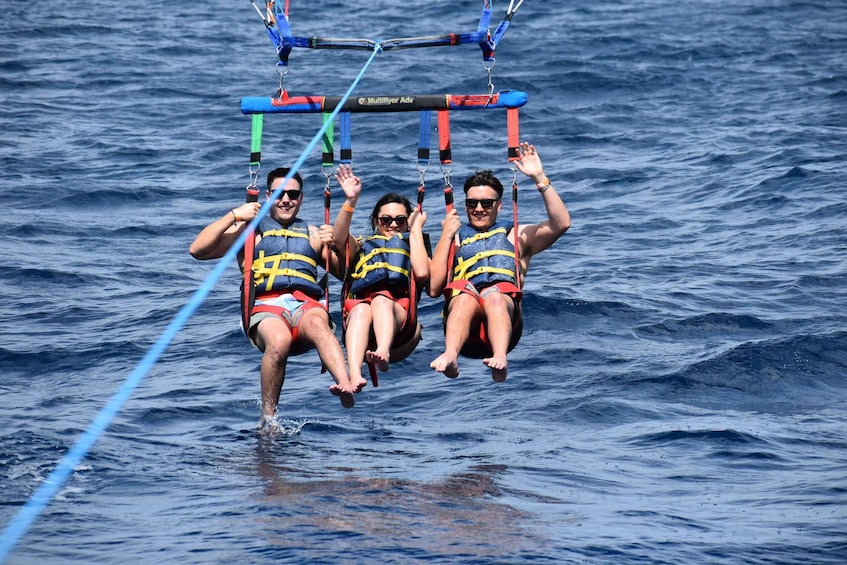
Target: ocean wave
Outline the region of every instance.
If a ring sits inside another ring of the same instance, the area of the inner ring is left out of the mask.
[[[680,339],[695,338],[714,336],[723,336],[730,332],[735,336],[739,332],[743,332],[748,335],[758,335],[767,334],[773,330],[773,324],[751,315],[744,315],[728,313],[707,313],[677,320],[670,320],[659,323],[637,328],[638,333],[648,336],[673,336]]]
[[[846,399],[841,384],[847,363],[847,335],[843,331],[828,334],[770,338],[717,348],[706,354],[706,359],[689,362],[681,369],[664,375],[637,380],[665,390],[667,399],[682,399],[696,406],[720,407],[730,409],[801,413],[837,405]]]
[[[126,370],[126,358],[140,358],[146,350],[146,345],[124,340],[110,341],[102,340],[97,343],[80,344],[78,339],[65,335],[51,341],[48,337],[56,332],[48,331],[40,336],[32,331],[29,339],[18,344],[19,350],[0,348],[0,368],[10,375],[30,376],[34,374],[63,374],[76,373],[85,367],[98,367],[98,372],[107,371],[109,367]]]
[[[707,429],[703,430],[671,430],[641,435],[630,439],[630,443],[642,446],[653,446],[680,442],[692,444],[723,445],[742,445],[747,446],[751,445],[766,446],[768,442],[755,435],[731,429],[712,430]]]

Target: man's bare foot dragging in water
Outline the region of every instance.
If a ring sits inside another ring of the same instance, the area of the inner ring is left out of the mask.
[[[449,378],[456,378],[459,374],[458,360],[457,355],[451,355],[446,352],[444,352],[437,358],[430,363],[430,367],[437,371],[442,373]]]
[[[256,428],[261,435],[275,435],[282,429],[275,416],[263,415],[259,420]]]
[[[506,380],[507,376],[507,358],[505,357],[494,356],[483,359],[483,363],[491,369],[491,373],[492,379],[496,382],[502,382]]]
[[[368,363],[373,363],[379,371],[384,372],[389,371],[389,354],[386,352],[377,351],[366,351],[365,357]]]

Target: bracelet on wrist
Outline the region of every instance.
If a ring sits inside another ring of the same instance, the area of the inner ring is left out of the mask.
[[[548,179],[548,181],[546,184],[542,186],[538,186],[538,191],[541,195],[542,194],[551,188],[551,184]]]
[[[536,183],[536,188],[540,189],[550,184],[550,180],[545,175],[541,181]]]
[[[354,212],[355,208],[354,206],[351,206],[346,203],[345,202],[342,206],[342,210],[352,213]]]
[[[238,223],[240,220],[235,211],[235,209],[234,209],[230,211],[232,215],[235,223]]]

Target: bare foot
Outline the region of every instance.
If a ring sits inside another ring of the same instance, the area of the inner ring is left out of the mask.
[[[378,370],[385,372],[389,370],[389,352],[375,351],[366,351],[366,358],[367,362],[375,364]]]
[[[352,392],[346,390],[338,384],[334,384],[329,387],[330,392],[334,395],[338,396],[342,405],[346,408],[352,408],[355,404],[355,399]]]
[[[459,374],[459,370],[457,356],[448,355],[447,352],[443,353],[437,358],[430,363],[430,367],[437,371],[442,373],[449,378],[456,378]]]
[[[261,435],[273,435],[277,433],[280,429],[279,424],[275,417],[272,416],[262,415],[256,427]]]
[[[488,358],[483,359],[483,363],[491,369],[492,379],[497,382],[502,382],[506,380],[507,376],[507,358],[505,357],[492,356]]]
[[[360,375],[356,376],[351,376],[350,381],[355,393],[361,392],[364,387],[367,386],[367,380]]]

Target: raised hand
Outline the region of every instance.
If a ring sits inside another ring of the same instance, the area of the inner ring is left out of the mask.
[[[543,168],[540,157],[535,147],[531,144],[527,142],[520,142],[519,153],[520,159],[515,162],[516,167],[527,176],[532,178],[536,182],[540,181],[544,176]]]
[[[361,193],[362,189],[362,184],[361,179],[353,174],[352,167],[349,165],[343,164],[338,167],[335,176],[336,180],[341,187],[346,197],[354,201],[357,200]]]

